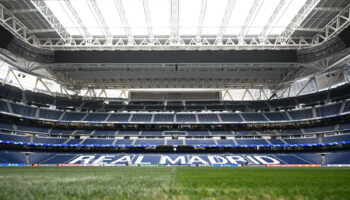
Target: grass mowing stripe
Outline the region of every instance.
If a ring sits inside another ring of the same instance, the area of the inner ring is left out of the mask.
[[[225,168],[203,167],[2,167],[0,171],[0,199],[141,199],[145,200],[150,199],[350,199],[350,168]]]

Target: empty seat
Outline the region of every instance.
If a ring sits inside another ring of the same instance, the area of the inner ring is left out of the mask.
[[[29,106],[21,105],[14,103],[10,103],[12,109],[15,114],[23,115],[24,116],[35,117],[36,115],[37,108]]]
[[[162,136],[162,133],[164,132],[160,131],[142,131],[141,134],[141,136]]]
[[[242,113],[242,115],[246,121],[269,121],[260,113]]]
[[[73,112],[66,112],[63,117],[62,120],[75,121],[81,121],[85,115],[87,113]]]
[[[120,131],[119,130],[118,135],[139,135],[140,132],[138,131]]]
[[[199,114],[197,115],[200,122],[219,122],[218,115],[216,114]]]
[[[135,145],[164,145],[164,140],[162,139],[137,139],[134,144]]]
[[[234,140],[217,140],[217,144],[220,145],[234,145],[236,144],[232,141]]]
[[[207,131],[188,131],[188,136],[209,136],[209,132]]]
[[[279,121],[288,120],[288,118],[285,112],[266,112],[265,114],[267,118],[271,121]]]
[[[243,121],[239,114],[229,113],[231,114],[220,114],[220,118],[221,118],[223,122],[241,122]]]
[[[289,144],[315,144],[320,143],[318,139],[319,138],[295,138],[291,139],[287,138],[289,139],[283,139]]]
[[[62,114],[63,113],[62,111],[52,110],[44,109],[40,109],[39,112],[39,116],[40,118],[49,119],[58,120]]]
[[[154,122],[174,122],[174,114],[155,114],[154,117]]]
[[[151,122],[152,118],[152,114],[133,114],[133,115],[130,121],[133,122]]]
[[[114,130],[97,130],[92,134],[95,136],[114,136],[116,133],[116,131]]]
[[[236,144],[243,145],[268,145],[267,141],[264,139],[236,139],[234,140],[238,143]]]
[[[196,122],[196,118],[194,114],[176,114],[176,122]]]
[[[322,117],[327,116],[339,114],[341,106],[341,103],[335,103],[337,104],[333,104],[319,107],[316,108],[316,113],[318,117]]]
[[[184,141],[182,140],[168,140],[166,141],[167,145],[183,145],[184,143]]]
[[[306,119],[312,118],[313,117],[312,110],[310,109],[302,109],[304,110],[300,110],[290,111],[288,112],[290,116],[291,116],[293,120]]]
[[[89,113],[85,119],[83,120],[86,121],[102,121],[106,120],[106,119],[108,115],[107,113]]]
[[[114,122],[128,122],[129,118],[130,118],[131,114],[124,114],[118,113],[116,114],[112,114],[107,121]]]
[[[85,144],[112,144],[114,141],[114,139],[87,139],[82,143]]]

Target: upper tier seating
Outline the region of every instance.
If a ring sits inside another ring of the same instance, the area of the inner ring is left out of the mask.
[[[254,110],[269,110],[270,108],[266,101],[248,101],[247,104],[248,107]]]
[[[14,103],[10,103],[10,105],[12,109],[15,114],[24,115],[22,116],[36,117],[36,115],[37,109],[34,107],[23,105],[18,104]]]
[[[197,117],[198,115],[198,120],[201,122],[219,122],[219,120],[217,114],[198,114]]]
[[[239,114],[229,113],[231,114],[219,114],[221,119],[222,119],[223,122],[241,122],[243,121],[241,117],[240,118]]]
[[[203,105],[186,105],[186,110],[189,111],[200,111],[205,110],[205,106]]]
[[[247,121],[269,121],[260,113],[242,113],[243,118]]]
[[[101,109],[103,106],[104,101],[100,100],[87,100],[89,101],[84,101],[84,103],[82,107],[82,110],[94,110]]]
[[[289,114],[292,118],[294,120],[306,119],[311,118],[313,117],[312,110],[313,109],[305,109],[301,110],[296,110],[287,112],[289,113]]]
[[[325,143],[337,142],[342,141],[350,141],[350,134],[346,134],[346,135],[328,136],[326,136],[322,138],[322,142]]]
[[[13,125],[9,123],[0,122],[0,129],[14,130],[13,129]]]
[[[221,111],[226,110],[226,106],[224,105],[208,105],[205,107],[209,110],[216,111]]]
[[[331,101],[332,100],[341,100],[347,98],[349,98],[350,96],[350,92],[349,94],[350,88],[350,84],[345,84],[347,85],[340,86],[329,91]]]
[[[194,114],[176,114],[176,122],[196,122],[196,118]]]
[[[267,112],[265,113],[264,113],[267,118],[271,121],[278,121],[285,120],[289,120],[287,114],[283,112]]]
[[[84,120],[83,119],[83,118],[86,114],[87,113],[71,112],[66,112],[63,117],[62,120],[78,121]]]
[[[316,113],[318,117],[322,117],[327,116],[339,114],[341,106],[342,103],[334,103],[336,104],[326,105],[321,107],[317,107],[316,109]]]
[[[1,100],[0,101],[0,111],[9,112],[9,110],[6,102]]]
[[[296,103],[296,99],[294,98],[287,98],[285,99],[278,99],[278,100],[276,99],[268,101],[268,103],[271,107],[276,108],[295,108],[297,104]]]
[[[132,114],[121,114],[117,113],[119,114],[112,114],[107,121],[114,122],[128,122],[131,115]]]
[[[66,98],[62,97],[56,97],[56,101],[55,104],[57,108],[75,108],[79,107],[82,103],[81,97],[75,97],[71,99]]]
[[[22,99],[22,90],[16,87],[9,85],[4,85],[0,84],[0,97],[16,101],[21,101]]]
[[[9,85],[0,85],[0,98],[3,98],[16,101],[21,101],[37,105],[44,105],[42,106],[54,105],[58,108],[80,108],[83,110],[98,110],[102,109],[108,111],[112,110],[119,111],[123,110],[132,111],[138,111],[142,110],[157,111],[163,110],[174,111],[184,111],[186,110],[191,111],[193,110],[198,111],[208,109],[206,110],[223,111],[221,110],[241,111],[249,109],[252,110],[266,110],[280,108],[295,108],[298,104],[315,105],[331,100],[343,100],[350,97],[349,88],[350,88],[350,84],[347,84],[325,91],[293,97],[281,99],[264,100],[256,101],[237,101],[233,102],[225,101],[203,101],[205,102],[196,101],[192,102],[186,101],[184,106],[182,102],[168,102],[168,105],[164,106],[161,102],[157,102],[153,105],[145,105],[138,103],[131,102],[129,105],[117,101],[106,104],[103,100],[97,99],[87,100],[83,100],[81,96],[70,96],[70,98],[63,96],[54,97],[50,95],[38,92],[27,91],[23,91],[17,87]]]
[[[350,101],[348,101],[345,103],[344,112],[350,112]]]
[[[130,121],[133,122],[151,122],[152,118],[152,114],[136,114],[138,115],[133,115]]]
[[[163,105],[145,105],[145,110],[150,111],[164,111],[165,110],[165,106]]]
[[[39,116],[40,118],[49,119],[58,120],[63,113],[62,111],[52,110],[44,109],[40,109],[39,112]]]
[[[350,123],[340,123],[338,130],[350,130]]]
[[[44,105],[53,105],[55,100],[55,98],[53,96],[45,94],[39,93],[29,91],[25,90],[27,91],[24,91],[24,94],[27,102],[35,104]]]
[[[327,98],[328,94],[327,95],[327,91],[322,91],[324,92],[314,93],[315,94],[302,95],[298,97],[297,96],[297,100],[299,104],[314,105],[324,102]]]
[[[155,114],[154,117],[154,122],[174,122],[174,115],[172,114]]]
[[[105,113],[89,113],[85,119],[85,121],[105,121],[109,114]]]

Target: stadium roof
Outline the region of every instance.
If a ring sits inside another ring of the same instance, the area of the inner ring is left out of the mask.
[[[40,47],[49,47],[55,49],[68,49],[72,50],[81,49],[153,50],[157,50],[238,49],[295,49],[319,44],[334,36],[349,24],[349,0],[222,0],[70,0],[17,0],[15,1],[0,1],[2,10],[5,14],[4,18],[13,16],[18,19],[17,28],[7,27],[28,42]]]

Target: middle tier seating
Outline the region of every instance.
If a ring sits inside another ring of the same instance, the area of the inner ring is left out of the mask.
[[[150,138],[126,139],[104,138],[92,138],[82,139],[72,138],[50,137],[36,136],[20,135],[5,133],[0,133],[0,141],[24,142],[28,143],[30,142],[44,144],[58,144],[79,145],[77,144],[86,145],[153,145],[219,145],[295,145],[304,144],[308,145],[324,143],[345,142],[350,142],[350,134],[334,135],[327,136],[323,137],[302,137],[294,138],[274,139],[252,138],[219,139],[215,139],[207,138],[203,139],[201,138],[195,139],[191,138],[183,139],[179,139]]]

